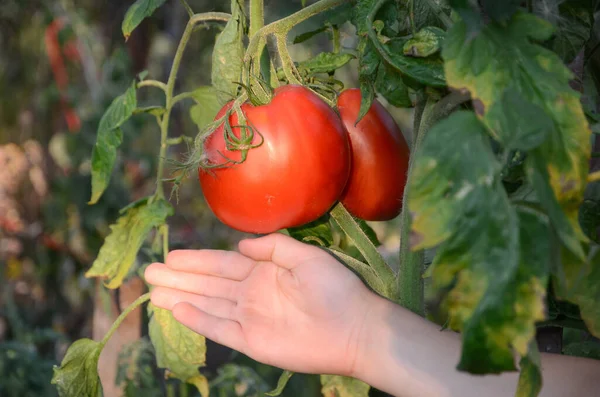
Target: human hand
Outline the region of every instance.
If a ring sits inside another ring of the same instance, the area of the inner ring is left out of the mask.
[[[376,295],[369,291],[357,276],[322,249],[299,242],[282,234],[273,234],[262,238],[244,240],[239,243],[239,252],[208,250],[182,250],[170,252],[165,264],[155,263],[148,267],[145,274],[146,280],[155,287],[152,292],[152,304],[173,311],[174,317],[184,325],[218,343],[228,346],[264,363],[299,372],[353,375],[369,305]]]

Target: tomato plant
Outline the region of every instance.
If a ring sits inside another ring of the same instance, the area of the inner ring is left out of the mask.
[[[140,76],[107,110],[99,125],[92,161],[92,204],[98,201],[108,184],[123,135],[120,127],[136,113],[154,116],[161,134],[156,192],[123,208],[87,276],[105,278],[107,287],[118,288],[133,268],[138,253],[154,230],[153,253],[165,256],[170,248],[168,219],[175,211],[164,190],[167,181],[177,188],[187,174],[179,169],[173,178],[166,179],[168,148],[188,139],[169,135],[171,114],[175,106],[188,98],[196,102],[189,112],[199,130],[183,170],[199,171],[206,198],[218,217],[231,226],[255,233],[287,228],[290,236],[332,250],[375,291],[420,315],[425,315],[425,278],[431,278],[429,295],[440,301],[441,322],[461,333],[463,346],[457,370],[481,374],[516,370],[519,358],[519,395],[536,396],[542,388],[542,378],[536,334],[552,325],[560,329],[574,327],[600,338],[600,260],[598,240],[599,171],[590,169],[593,132],[599,132],[599,69],[593,67],[598,44],[590,44],[597,11],[597,1],[563,1],[550,11],[546,1],[461,1],[321,0],[265,25],[263,0],[249,0],[248,15],[243,0],[231,0],[231,13],[196,13],[182,0],[189,16],[166,83]],[[194,385],[206,396],[209,382],[197,369],[205,362],[205,339],[178,324],[168,312],[151,306],[149,331],[160,367],[168,369],[167,374]],[[102,341],[80,340],[71,346],[53,380],[62,396],[96,396],[101,387],[95,369],[101,350],[125,314],[148,299],[146,294],[125,311]],[[177,75],[186,46],[198,25],[226,23],[213,48],[212,85],[175,93]],[[383,259],[370,225],[352,216],[382,220],[400,212],[400,268],[396,270]],[[292,59],[287,43],[291,29],[318,14],[324,25],[296,36],[294,44],[324,33],[331,38],[332,50],[299,62]],[[413,122],[409,162],[406,142],[376,96],[395,107],[412,108]],[[122,27],[125,38],[165,0],[138,0],[129,9]],[[369,386],[326,375],[320,379],[330,394],[366,396]],[[348,174],[348,142],[331,108],[337,103],[352,144],[356,180],[350,179],[347,195],[337,204]],[[336,70],[351,67],[356,57],[359,90],[344,91]],[[165,103],[148,107],[137,106],[137,90],[152,88],[164,93]],[[349,21],[357,31],[351,48],[342,43],[340,27]],[[286,371],[273,395],[280,394],[292,374]],[[583,352],[581,345],[562,349],[566,352]],[[434,259],[426,264],[426,251]]]
[[[403,195],[408,170],[409,148],[403,135],[392,117],[378,101],[374,100],[370,108],[360,121],[356,123],[359,114],[361,103],[361,92],[357,89],[348,89],[340,94],[337,104],[341,117],[349,134],[352,151],[352,169],[349,181],[341,201],[351,214],[362,219],[372,221],[383,221],[393,219],[401,212]]]
[[[338,116],[323,100],[306,88],[300,86],[289,85],[276,88],[271,102],[259,107],[246,102],[240,107],[245,119],[246,130],[237,127],[241,122],[234,112],[229,119],[231,133],[227,136],[224,125],[219,126],[204,142],[204,151],[209,169],[200,168],[199,176],[205,198],[217,217],[226,224],[238,230],[256,233],[270,233],[288,227],[298,227],[313,221],[325,214],[339,198],[347,182],[350,169],[350,153],[347,135]],[[222,117],[230,106],[226,106],[217,117]]]

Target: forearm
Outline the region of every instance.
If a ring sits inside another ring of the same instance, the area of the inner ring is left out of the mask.
[[[368,324],[370,330],[363,333],[360,354],[353,376],[398,397],[427,396],[514,396],[518,379],[518,373],[505,373],[501,375],[476,376],[457,371],[455,367],[459,360],[461,345],[460,336],[450,331],[441,331],[438,326],[382,298],[376,297],[373,303]],[[544,383],[541,396],[549,397],[569,395],[573,397],[592,395],[600,386],[600,361],[556,355],[544,354],[542,360]]]

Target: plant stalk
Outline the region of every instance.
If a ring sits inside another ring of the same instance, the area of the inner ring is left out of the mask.
[[[142,304],[150,299],[150,294],[149,292],[139,297],[130,305],[122,312],[112,325],[107,333],[101,341],[100,344],[104,347],[112,335],[131,311],[132,311]]]
[[[264,0],[250,0],[250,20],[249,37],[253,37],[264,25]]]
[[[187,45],[196,25],[200,23],[211,21],[221,21],[226,22],[231,18],[230,14],[218,12],[207,12],[209,13],[196,14],[190,18],[177,48],[170,73],[166,84],[165,93],[166,98],[165,111],[161,119],[160,125],[161,133],[161,139],[157,177],[157,189],[154,197],[164,198],[163,177],[167,148],[168,130],[171,112],[175,103],[173,95],[178,71]]]

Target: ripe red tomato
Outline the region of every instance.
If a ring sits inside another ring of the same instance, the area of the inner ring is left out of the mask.
[[[342,194],[350,173],[350,152],[348,136],[338,115],[316,95],[302,86],[287,85],[276,89],[272,101],[268,104],[258,107],[246,102],[241,108],[249,124],[257,130],[264,140],[261,146],[249,150],[245,161],[240,164],[231,164],[224,168],[199,169],[199,179],[208,205],[222,222],[237,230],[255,233],[270,233],[283,228],[300,226],[317,219],[329,210]],[[204,144],[205,154],[210,164],[223,164],[225,160],[221,153],[232,160],[240,161],[241,152],[227,150],[222,125],[206,139]],[[229,120],[231,126],[239,125],[237,115],[233,112]],[[255,134],[252,143],[257,145],[262,140],[259,134]],[[231,105],[226,105],[216,117],[221,117]],[[240,138],[240,128],[232,128],[236,137]]]
[[[409,148],[399,128],[389,113],[378,101],[374,100],[370,109],[355,127],[355,123],[360,109],[361,95],[359,89],[349,89],[342,92],[338,99],[337,105],[342,119],[349,134],[352,152],[352,168],[349,181],[341,201],[351,214],[361,219],[373,221],[381,221],[393,219],[400,213],[402,206],[402,200],[407,176],[409,156]]]

